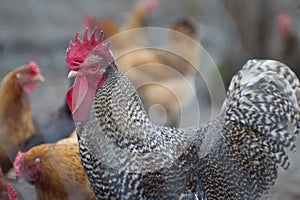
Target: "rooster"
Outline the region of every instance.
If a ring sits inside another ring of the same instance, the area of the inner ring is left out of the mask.
[[[22,152],[18,152],[14,164],[17,175],[30,183],[34,184],[37,195],[39,200],[50,200],[54,199],[59,200],[67,200],[65,199],[73,200],[77,199],[84,200],[95,200],[95,197],[88,181],[87,177],[81,164],[78,149],[78,143],[74,142],[64,142],[64,144],[43,144],[32,148],[28,151],[24,153]]]
[[[208,123],[184,129],[159,126],[151,122],[134,87],[126,76],[121,72],[116,64],[108,43],[103,42],[103,35],[98,39],[94,30],[90,37],[86,29],[82,41],[76,33],[75,42],[71,41],[66,53],[66,64],[70,70],[69,77],[76,77],[74,84],[67,93],[67,101],[76,125],[81,161],[97,199],[228,199],[259,199],[266,196],[271,186],[275,183],[279,167],[288,168],[289,164],[287,149],[296,150],[294,142],[299,131],[299,99],[300,92],[298,79],[292,71],[285,65],[279,62],[270,60],[250,60],[245,65],[233,78],[229,87],[227,96],[219,116]]]
[[[4,78],[0,89],[0,160],[0,164],[5,175],[12,166],[12,162],[14,159],[18,150],[21,150],[25,145],[27,141],[30,137],[34,135],[35,131],[35,127],[33,122],[28,94],[29,93],[33,92],[36,87],[37,83],[43,81],[44,79],[37,64],[31,60],[27,65],[22,66],[9,72]]]

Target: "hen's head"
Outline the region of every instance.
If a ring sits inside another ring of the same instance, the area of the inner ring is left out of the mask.
[[[41,174],[42,168],[41,159],[38,157],[31,155],[33,156],[30,156],[26,157],[26,153],[20,152],[20,150],[17,154],[14,164],[14,168],[15,166],[17,176],[23,178],[28,182],[33,184],[39,180]]]
[[[98,29],[96,28],[93,30],[90,37],[88,35],[88,27],[84,33],[82,41],[79,37],[77,32],[76,34],[74,43],[71,41],[66,53],[66,62],[69,69],[71,70],[68,77],[72,77],[76,76],[74,84],[67,93],[67,102],[73,115],[73,119],[77,121],[82,121],[87,119],[95,94],[98,88],[103,84],[106,79],[107,75],[107,70],[114,62],[112,54],[109,48],[109,43],[103,43],[103,33],[102,31],[98,39],[97,36]]]
[[[89,14],[85,16],[82,22],[83,27],[88,27],[86,28],[92,29],[96,26],[96,22],[97,20],[96,16],[92,14]]]
[[[177,32],[178,32],[182,33],[194,39],[198,38],[197,37],[198,32],[196,23],[195,22],[191,17],[183,17],[179,19],[174,23],[172,24],[171,29],[175,31],[176,33],[171,32],[172,34],[173,39],[183,39]]]
[[[22,66],[17,69],[14,71],[18,83],[20,87],[22,87],[25,92],[29,93],[33,92],[36,87],[38,81],[39,82],[43,82],[44,80],[44,78],[41,73],[40,70],[39,66],[33,61],[31,61],[27,64],[29,65]]]
[[[290,13],[286,11],[283,11],[279,13],[276,17],[276,21],[279,32],[283,37],[288,37],[291,33],[291,17]]]

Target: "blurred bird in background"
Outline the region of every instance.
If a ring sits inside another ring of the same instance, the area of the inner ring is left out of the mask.
[[[126,74],[136,87],[145,107],[148,112],[153,111],[152,119],[157,123],[175,127],[180,126],[180,118],[181,110],[188,106],[195,97],[194,93],[195,89],[194,81],[196,72],[195,68],[198,63],[201,51],[199,43],[197,26],[193,19],[189,17],[183,17],[174,22],[170,28],[169,39],[157,50],[145,48],[145,44],[150,43],[147,39],[145,30],[139,28],[146,27],[147,17],[158,7],[158,1],[154,0],[143,0],[137,2],[131,11],[127,19],[122,27],[118,28],[114,22],[108,19],[98,18],[92,15],[87,15],[83,21],[83,26],[88,27],[91,31],[96,26],[102,28],[105,34],[105,39],[109,38],[112,50],[116,58],[116,62],[121,65],[120,70]],[[166,114],[166,118],[157,120],[154,116],[158,116],[164,113],[151,109],[155,105],[159,105]]]

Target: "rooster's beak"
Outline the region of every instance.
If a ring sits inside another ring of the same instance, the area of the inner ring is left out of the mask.
[[[35,81],[44,82],[45,80],[45,79],[41,74],[37,74],[39,75],[36,75],[34,79]]]
[[[69,79],[78,75],[78,71],[73,71],[71,70],[68,75],[68,79]]]

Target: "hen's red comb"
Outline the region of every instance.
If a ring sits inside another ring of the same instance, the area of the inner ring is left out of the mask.
[[[88,32],[89,34],[89,30],[87,27],[83,35],[83,39],[81,40],[77,31],[75,38],[75,42],[73,43],[72,39],[69,44],[69,47],[66,52],[66,63],[69,69],[72,70],[78,70],[79,67],[83,62],[86,57],[95,47],[103,42],[104,38],[103,30],[102,32],[101,30],[99,38],[97,38],[97,34],[99,30],[96,26],[92,32],[90,37],[89,39]]]
[[[290,31],[291,25],[291,17],[290,13],[287,12],[287,11],[284,11],[280,12],[277,16],[276,22],[280,32],[283,36],[288,36],[291,30]]]
[[[29,61],[28,66],[32,71],[34,74],[40,74],[40,69],[38,65],[33,61]]]
[[[13,188],[12,188],[10,184],[7,184],[6,187],[8,192],[9,200],[17,200],[17,194]]]
[[[19,151],[16,156],[15,161],[13,165],[14,165],[16,171],[16,175],[19,177],[23,176],[22,175],[21,169],[22,165],[22,163],[25,157],[25,153],[24,153],[20,151]]]

